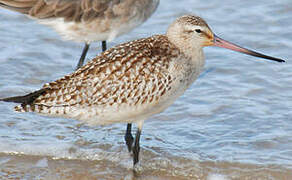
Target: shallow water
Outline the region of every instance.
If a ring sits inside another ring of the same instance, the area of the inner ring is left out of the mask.
[[[89,127],[71,119],[53,118],[45,117],[30,113],[14,113],[13,108],[14,104],[0,102],[0,175],[1,179],[160,179],[205,179],[209,180],[226,179],[292,179],[292,66],[291,61],[292,33],[292,4],[291,0],[267,1],[236,0],[214,1],[184,0],[180,1],[170,0],[162,0],[157,12],[144,24],[130,33],[119,38],[109,45],[112,46],[122,42],[165,32],[168,25],[178,16],[188,13],[195,13],[205,18],[215,33],[225,39],[270,55],[286,59],[287,63],[279,64],[217,48],[209,47],[205,49],[206,57],[205,71],[197,81],[170,107],[162,113],[150,118],[144,125],[141,140],[140,168],[137,175],[132,173],[132,160],[124,144],[125,123],[101,127]],[[74,70],[82,48],[82,44],[62,41],[54,31],[23,16],[0,8],[0,97],[25,94],[39,88],[45,83],[56,79]],[[96,43],[91,46],[88,57],[92,58],[100,52],[100,44]]]

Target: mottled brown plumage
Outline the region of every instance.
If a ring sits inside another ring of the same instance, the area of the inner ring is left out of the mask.
[[[69,115],[74,108],[81,109],[87,107],[93,107],[102,109],[106,107],[124,107],[122,106],[134,107],[152,104],[157,104],[162,97],[163,97],[171,90],[172,84],[176,78],[170,72],[170,62],[181,56],[179,49],[169,41],[167,37],[163,35],[158,35],[152,37],[138,40],[123,44],[108,50],[97,57],[77,71],[58,80],[44,85],[43,88],[45,92],[29,104],[25,103],[16,107],[16,111],[25,111],[36,112],[56,116],[64,116]],[[99,114],[97,109],[91,116],[98,116]]]

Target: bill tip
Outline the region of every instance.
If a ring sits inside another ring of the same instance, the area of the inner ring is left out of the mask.
[[[283,63],[286,62],[285,60],[281,59],[277,62]]]

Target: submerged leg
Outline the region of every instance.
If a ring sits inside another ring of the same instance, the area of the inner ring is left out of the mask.
[[[131,152],[132,148],[133,141],[134,139],[131,132],[132,126],[132,125],[133,124],[129,123],[128,122],[127,127],[126,133],[124,139],[125,137],[126,144],[128,148],[128,151]]]
[[[106,41],[102,41],[102,52],[106,51],[107,47],[106,45]]]
[[[82,66],[84,62],[84,60],[86,56],[87,52],[89,48],[90,43],[89,45],[89,43],[85,43],[85,46],[84,46],[82,54],[77,65],[76,69],[79,69],[81,66],[82,68]]]
[[[133,165],[135,166],[139,161],[140,144],[140,142],[139,144],[141,132],[142,131],[143,121],[140,121],[138,124],[138,128],[135,139],[135,143],[133,149]]]

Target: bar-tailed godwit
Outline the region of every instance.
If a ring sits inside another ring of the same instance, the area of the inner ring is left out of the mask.
[[[126,142],[130,151],[133,150],[133,160],[134,166],[139,160],[139,152],[140,148],[139,141],[143,123],[151,115],[161,112],[169,106],[196,80],[203,68],[205,60],[204,61],[203,47],[208,46],[217,46],[226,48],[243,53],[279,62],[284,62],[284,60],[264,55],[238,46],[222,39],[213,34],[206,22],[201,17],[190,15],[185,15],[175,20],[169,27],[165,35],[157,35],[121,44],[106,51],[73,73],[53,82],[45,84],[41,89],[27,95],[2,99],[2,101],[21,103],[21,105],[15,107],[15,110],[21,112],[36,112],[44,115],[62,117],[76,119],[91,125],[118,123],[137,123],[138,127],[133,147],[132,148],[133,139],[128,137],[132,137],[130,129],[128,129],[126,135]]]
[[[39,23],[48,25],[52,27],[66,40],[71,40],[85,43],[82,54],[79,60],[77,67],[78,68],[82,66],[88,50],[90,43],[96,41],[102,41],[102,51],[106,50],[106,41],[110,41],[117,37],[130,31],[141,24],[151,16],[156,9],[160,0],[82,0],[0,0],[0,7],[1,7],[25,14],[34,19],[37,19]]]

